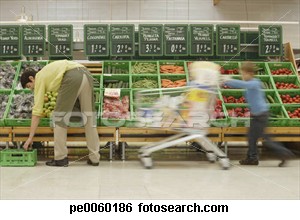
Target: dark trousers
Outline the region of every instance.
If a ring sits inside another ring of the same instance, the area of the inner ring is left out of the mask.
[[[281,159],[291,157],[293,154],[290,150],[286,148],[280,143],[272,141],[269,135],[270,134],[265,133],[265,128],[267,127],[269,114],[270,113],[266,112],[256,116],[252,116],[250,122],[250,126],[248,134],[249,149],[248,150],[247,157],[251,159],[258,159],[257,144],[258,139],[262,137],[263,139],[264,137],[264,144],[267,148],[275,153],[277,157]]]

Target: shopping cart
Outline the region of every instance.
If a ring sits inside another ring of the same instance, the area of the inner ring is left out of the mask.
[[[175,88],[159,89],[145,90],[137,92],[135,96],[135,104],[134,104],[137,122],[136,123],[136,127],[145,127],[155,129],[159,129],[163,128],[168,130],[177,131],[176,134],[159,142],[149,144],[140,148],[139,153],[139,157],[142,163],[145,168],[151,168],[153,164],[151,156],[152,153],[178,144],[184,142],[195,142],[199,144],[206,153],[207,158],[211,162],[219,161],[223,169],[227,169],[230,167],[230,163],[225,153],[206,137],[210,119],[214,108],[215,96],[216,98],[215,92],[208,87],[198,85],[194,86]]]

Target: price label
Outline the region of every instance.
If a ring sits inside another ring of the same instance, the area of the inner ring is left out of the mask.
[[[139,55],[142,56],[162,56],[163,54],[163,27],[162,25],[144,24],[143,25],[139,25]]]
[[[84,25],[84,47],[86,56],[92,57],[95,56],[107,56],[109,55],[108,42],[109,38],[108,34],[108,25],[88,24],[90,25]]]
[[[190,35],[189,33],[190,41],[190,55],[197,56],[212,56],[214,53],[213,45],[214,35],[213,36],[214,30],[214,26],[212,25],[190,25]]]
[[[48,31],[49,51],[49,56],[52,57],[67,57],[72,56],[73,44],[73,26],[71,25],[49,25],[48,27]]]
[[[115,24],[117,25],[111,25],[110,28],[110,40],[111,44],[110,49],[110,54],[113,56],[133,56],[135,52],[134,47],[134,25],[129,24],[121,25]]]
[[[276,25],[269,25],[271,26],[265,25],[260,25],[259,28],[259,55],[262,56],[281,56],[282,54],[282,26]]]
[[[217,55],[220,56],[232,56],[239,55],[240,51],[240,26],[238,25],[217,25],[217,35],[216,33],[217,39]]]
[[[168,56],[183,56],[188,55],[188,25],[165,25],[164,27],[165,47],[165,55]]]
[[[104,96],[107,97],[119,98],[120,97],[121,89],[112,89],[106,88],[104,91]]]
[[[7,25],[4,26],[0,26],[0,57],[18,57],[21,55],[20,44],[21,46],[20,30],[20,26],[12,25],[11,26]]]
[[[30,57],[43,56],[45,52],[45,43],[46,29],[45,25],[26,25],[22,26],[22,54],[25,56]]]

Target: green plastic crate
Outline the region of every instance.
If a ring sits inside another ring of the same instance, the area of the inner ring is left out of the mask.
[[[188,73],[188,69],[185,62],[181,60],[176,61],[168,60],[162,60],[160,61],[159,62],[159,73],[162,75],[169,75],[182,74],[186,74]],[[162,73],[161,68],[162,68],[161,66],[164,65],[174,65],[179,66],[183,68],[184,73]]]
[[[104,90],[101,91],[102,96],[101,94],[102,99],[101,100],[101,104],[98,113],[98,118],[101,120],[97,122],[102,126],[111,127],[126,127],[128,122],[130,122],[130,121],[132,117],[132,104],[131,106],[132,98],[132,94],[130,89],[121,89],[121,95],[120,93],[121,98],[126,95],[129,96],[129,105],[130,115],[129,119],[116,119],[110,118],[112,119],[104,118],[102,117],[103,112],[104,96]]]
[[[288,114],[289,111],[292,112],[299,108],[300,108],[300,107],[299,103],[298,105],[284,105],[285,111],[286,109],[288,119],[287,126],[296,127],[300,127],[300,117],[298,118],[291,118]]]
[[[5,149],[0,151],[0,165],[3,166],[20,167],[35,166],[37,162],[37,150],[35,149],[26,151],[22,149]]]
[[[262,83],[262,88],[265,89],[275,89],[274,85],[274,81],[273,81],[272,77],[268,76],[260,76],[256,75],[255,78],[259,79]]]
[[[235,69],[237,69],[239,71],[240,65],[239,66],[239,62],[225,61],[216,61],[215,63],[220,65],[224,70]],[[231,74],[234,75],[240,75],[240,74],[238,71],[238,74]]]
[[[293,105],[300,105],[300,103],[284,103],[280,96],[281,95],[290,95],[292,98],[298,95],[299,97],[300,95],[300,89],[296,90],[278,90],[278,95],[282,104]]]
[[[131,61],[131,74],[158,74],[158,62],[156,61]],[[148,69],[147,67],[148,65]],[[150,65],[152,66],[149,66]]]
[[[286,68],[292,71],[292,74],[290,75],[295,75],[297,74],[295,69],[292,63],[290,62],[270,62],[266,63],[268,68],[269,74],[274,76],[271,72],[273,70],[277,70],[282,68]],[[276,76],[278,75],[274,75]]]
[[[104,61],[103,68],[103,74],[129,74],[130,72],[130,61]]]
[[[249,127],[250,125],[250,117],[233,117],[229,115],[228,111],[234,108],[249,108],[249,105],[247,104],[224,104],[225,108],[226,114],[228,118],[228,122],[230,127]]]
[[[277,89],[276,86],[276,82],[292,83],[298,86],[298,88],[296,88],[296,90],[300,89],[300,84],[299,80],[297,76],[274,76],[273,79],[274,85],[274,89],[275,87],[278,91],[283,90],[283,91],[288,90],[290,89]],[[294,90],[295,90],[295,89],[291,89]]]
[[[159,88],[161,87],[160,82],[160,77],[156,75],[156,76],[152,74],[147,74],[149,75],[131,75],[131,83],[132,81],[131,88],[133,89],[154,89]],[[142,88],[138,87],[138,88],[135,86],[135,82],[143,80],[146,80],[144,79],[152,80],[156,82],[157,83],[157,87],[153,87],[149,88],[146,87]]]
[[[265,62],[254,62],[254,63],[256,66],[258,70],[257,69],[256,75],[259,76],[269,76],[269,72]],[[242,62],[239,64],[242,65]]]
[[[224,118],[214,119],[210,119],[209,121],[209,125],[212,127],[228,127],[229,123],[229,119],[226,111],[225,106],[226,105],[222,104],[222,110],[224,114]],[[216,97],[216,101],[218,99],[222,101],[223,102],[221,97],[221,93],[219,91]]]
[[[269,126],[274,127],[284,127],[288,125],[288,116],[283,106],[281,105],[277,105],[277,104],[275,105],[270,105],[270,107]]]
[[[235,98],[239,98],[243,96],[244,96],[244,90],[240,90],[228,89],[224,89],[220,90],[221,97],[220,98],[224,104],[228,104],[226,103],[231,104],[227,102],[225,102],[224,97],[225,95],[226,97],[233,96]],[[242,102],[241,104],[243,104]]]
[[[21,62],[6,62],[0,61],[0,65],[12,65],[10,66],[14,67],[15,73],[12,84],[10,88],[4,88],[7,89],[14,89],[16,85],[16,81],[18,77],[21,66]]]
[[[101,88],[103,89],[108,88],[109,84],[109,82],[111,82],[115,85],[121,81],[123,82],[121,86],[123,90],[124,89],[129,89],[131,86],[130,76],[129,75],[119,74],[115,74],[113,75],[104,75],[102,80],[102,84]],[[113,88],[119,88],[119,86],[115,87]],[[111,86],[110,88],[112,88]],[[125,86],[127,87],[124,87]]]
[[[101,87],[102,78],[102,74],[94,74],[90,75],[92,76],[94,80],[93,83],[93,88],[96,89],[100,89]]]
[[[186,85],[184,86],[187,86],[189,81],[187,76],[182,74],[177,74],[179,75],[173,74],[174,75],[169,75],[165,74],[167,75],[162,74],[160,77],[160,81],[161,81],[160,85],[162,86],[162,79],[166,79],[170,80],[174,82],[175,81],[185,79],[186,81]],[[173,86],[172,88],[174,88]]]

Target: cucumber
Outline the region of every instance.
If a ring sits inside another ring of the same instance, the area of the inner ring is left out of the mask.
[[[270,103],[275,103],[275,100],[269,95],[267,95],[267,99],[268,99]]]
[[[112,88],[112,83],[109,83],[107,87],[108,88]]]
[[[118,87],[116,88],[122,88],[123,81],[121,81],[118,83]]]

